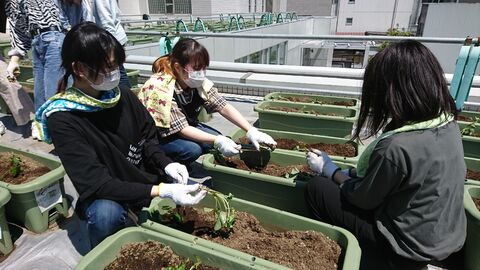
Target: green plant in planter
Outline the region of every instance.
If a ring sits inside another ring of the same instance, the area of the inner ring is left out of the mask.
[[[17,177],[20,173],[22,169],[21,168],[21,161],[22,161],[20,157],[14,154],[13,153],[10,159],[11,168],[10,169],[10,173],[13,177]]]
[[[189,261],[189,259],[188,258],[186,262],[182,262],[177,266],[172,266],[164,267],[161,269],[166,270],[187,270],[187,264]],[[197,262],[191,266],[188,270],[194,270],[198,268],[201,264],[201,262],[199,258],[197,256]]]
[[[1,180],[2,180],[9,174],[13,177],[15,178],[16,177],[20,174],[22,170],[21,165],[22,160],[21,159],[19,156],[12,153],[11,157],[10,158],[10,168],[7,168],[6,172],[5,170],[4,172],[0,179]]]
[[[480,124],[480,117],[475,117],[474,121],[470,123],[461,130],[461,135],[470,136],[474,136],[476,127]]]
[[[236,216],[236,212],[234,208],[230,207],[230,202],[233,198],[232,194],[225,195],[217,191],[211,189],[205,186],[202,186],[202,189],[207,191],[215,200],[215,207],[213,210],[215,218],[215,222],[214,229],[218,234],[226,237],[230,234],[233,229],[233,224],[234,226]]]
[[[225,158],[221,152],[218,148],[215,147],[211,149],[210,152],[214,157],[215,161],[219,164],[223,166],[228,166]]]

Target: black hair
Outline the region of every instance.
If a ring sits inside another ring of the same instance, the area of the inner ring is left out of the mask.
[[[185,68],[189,63],[192,63],[192,67],[196,70],[204,69],[209,66],[209,56],[208,52],[205,47],[195,40],[190,38],[183,38],[177,42],[172,50],[171,54],[164,56],[159,57],[152,65],[152,72],[155,73],[163,72],[174,76],[172,67],[174,63],[178,62],[181,66]]]
[[[67,34],[64,40],[61,53],[62,61],[62,66],[65,70],[65,74],[58,87],[58,92],[64,92],[69,76],[74,74],[72,66],[72,63],[77,62],[82,62],[92,69],[96,78],[101,71],[106,68],[111,68],[116,65],[121,66],[125,61],[125,52],[122,46],[111,33],[99,27],[94,22],[83,22],[73,27]],[[113,51],[115,62],[113,63],[110,62],[110,56]]]
[[[360,138],[361,129],[366,128],[366,138],[372,137],[382,129],[386,131],[395,129],[409,123],[425,121],[435,118],[445,113],[457,114],[454,101],[450,94],[441,66],[436,58],[429,49],[417,41],[407,40],[390,45],[381,52],[377,53],[370,61],[366,68],[363,81],[360,113],[352,140]]]

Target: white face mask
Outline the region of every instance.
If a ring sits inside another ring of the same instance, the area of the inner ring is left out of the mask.
[[[187,71],[188,73],[188,77],[185,81],[185,85],[186,83],[188,87],[193,88],[198,88],[202,87],[203,83],[203,82],[206,78],[206,70],[200,70],[198,71]]]
[[[95,84],[89,80],[87,78],[87,80],[92,88],[98,91],[108,91],[113,89],[119,85],[120,77],[120,73],[119,68],[116,69],[108,73],[99,73],[103,78],[103,82],[100,84]]]

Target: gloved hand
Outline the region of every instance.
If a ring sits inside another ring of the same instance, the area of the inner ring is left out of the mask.
[[[214,146],[218,148],[222,153],[223,155],[227,157],[235,155],[239,153],[241,148],[241,146],[237,144],[232,140],[222,135],[218,135],[215,140],[214,142]]]
[[[176,183],[183,184],[187,184],[189,175],[186,166],[183,165],[179,163],[175,162],[176,163],[171,163],[167,165],[164,169],[165,173],[174,179]]]
[[[338,170],[341,169],[334,164],[326,153],[321,151],[317,149],[312,149],[311,152],[307,152],[307,159],[309,167],[314,171],[321,175],[330,179],[332,179],[333,174]]]
[[[178,205],[193,205],[197,204],[206,196],[207,192],[206,190],[200,190],[197,194],[192,196],[190,193],[197,191],[201,188],[199,184],[190,185],[174,184],[169,184],[161,183],[159,186],[159,196],[163,198],[170,198]]]
[[[20,73],[19,61],[19,57],[17,56],[12,56],[9,63],[7,67],[7,77],[14,78]]]
[[[270,146],[274,149],[275,148],[277,144],[273,138],[269,135],[263,132],[259,131],[255,127],[253,127],[248,130],[246,136],[249,139],[258,151],[260,147],[260,143],[262,143]]]

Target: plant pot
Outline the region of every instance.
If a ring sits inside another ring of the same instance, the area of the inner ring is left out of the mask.
[[[465,157],[465,161],[467,169],[475,172],[480,172],[480,159]],[[467,178],[465,183],[471,185],[476,185],[480,186],[480,180],[475,180],[468,177],[468,174],[466,178]]]
[[[272,176],[249,171],[242,170],[220,165],[214,163],[214,156],[210,154],[204,156],[203,162],[203,166],[212,177],[212,183],[214,189],[226,194],[233,193],[236,197],[300,215],[305,216],[309,215],[306,203],[304,198],[304,194],[307,182],[303,181],[297,181],[293,178],[288,178]],[[290,165],[307,164],[305,155],[291,154],[274,150],[271,154],[270,161],[281,166]],[[334,162],[342,168],[349,168],[353,165],[346,163]]]
[[[478,158],[480,158],[480,137],[478,137],[467,135],[462,135],[462,141],[464,152],[465,157]],[[466,128],[468,124],[466,123],[458,122],[461,131],[465,128]],[[474,132],[476,133],[480,133],[480,126],[478,126],[474,128]]]
[[[307,105],[291,103],[268,101],[264,101],[257,104],[254,109],[259,115],[259,124],[260,128],[277,130],[311,134],[329,136],[344,138],[350,138],[353,126],[357,118],[358,113],[356,109],[350,109],[337,106],[329,106]],[[289,112],[267,109],[271,106],[293,108],[301,108],[305,110],[311,110],[323,113],[332,113],[336,116],[324,115],[318,115],[295,112]]]
[[[335,144],[346,144],[350,140],[341,138],[310,134],[299,133],[283,131],[264,129],[258,129],[261,131],[266,133],[272,137],[273,139],[277,139],[281,138],[286,139],[291,139],[304,142],[310,144],[318,143]],[[360,155],[363,151],[365,147],[364,146],[354,142],[350,143],[355,147],[356,151],[356,155],[353,157],[330,155],[331,159],[334,160],[355,164],[357,163]],[[241,129],[236,129],[230,136],[234,141],[238,141],[239,138],[246,136],[246,132]],[[305,156],[305,152],[300,151],[296,150],[290,150],[277,148],[275,151]]]
[[[358,242],[354,236],[345,229],[289,213],[265,206],[237,198],[233,198],[230,202],[230,206],[237,211],[241,211],[249,213],[253,215],[267,228],[275,228],[281,231],[286,230],[297,230],[301,231],[312,230],[322,233],[327,236],[341,246],[342,250],[338,269],[353,270],[359,268],[361,252]],[[154,198],[149,208],[144,208],[140,216],[141,226],[161,233],[167,235],[207,248],[213,251],[219,251],[237,258],[240,261],[250,262],[257,269],[290,269],[283,266],[210,241],[195,236],[169,227],[156,222],[152,219],[152,215],[166,205],[172,206],[176,205],[169,199]],[[201,208],[205,207],[214,208],[215,202],[211,196],[207,195],[196,207]]]
[[[461,111],[458,115],[458,119],[456,120],[460,123],[470,123],[475,121],[475,117],[480,117],[480,112],[470,111]]]
[[[127,69],[126,72],[132,86],[132,89],[138,86],[138,82],[139,72],[140,74],[139,70],[135,70]]]
[[[211,250],[197,244],[181,240],[168,235],[137,227],[133,227],[124,229],[107,238],[92,250],[85,256],[81,260],[75,269],[80,270],[98,270],[103,269],[114,260],[121,249],[123,245],[134,242],[142,242],[150,240],[157,241],[169,247],[178,255],[196,261],[198,257],[203,264],[218,267],[221,269],[252,269],[252,263],[240,261],[236,258],[219,251]]]
[[[36,233],[41,233],[47,230],[50,223],[54,222],[62,216],[66,217],[68,214],[68,205],[63,184],[64,169],[60,162],[51,158],[42,156],[26,151],[7,146],[0,145],[0,152],[12,152],[26,156],[35,160],[48,167],[51,171],[27,183],[17,185],[4,182],[0,182],[0,186],[10,191],[11,195],[11,200],[6,206],[6,210],[7,216],[23,224],[29,230]],[[55,198],[60,200],[53,200]]]
[[[329,96],[309,94],[290,93],[284,92],[274,92],[267,94],[264,98],[265,101],[269,101],[293,103],[308,105],[326,105],[346,107],[351,107],[358,108],[360,103],[359,99],[350,98]],[[311,102],[307,101],[297,101],[287,100],[286,98],[311,99]],[[345,105],[351,103],[351,105]]]
[[[465,254],[464,258],[465,262],[465,269],[470,270],[478,269],[478,267],[480,264],[480,258],[478,255],[478,250],[480,247],[480,211],[476,207],[474,202],[472,198],[480,198],[480,186],[465,185],[464,198],[464,203],[465,211],[467,219],[467,237],[464,248],[465,250]]]
[[[13,245],[11,237],[9,230],[5,213],[5,207],[3,207],[7,204],[11,197],[10,193],[7,189],[1,188],[0,189],[0,252],[4,255],[6,255],[10,253],[13,249]]]

